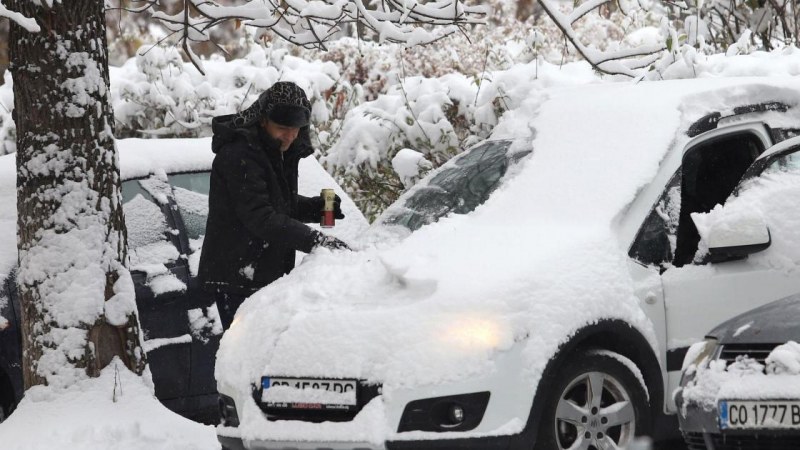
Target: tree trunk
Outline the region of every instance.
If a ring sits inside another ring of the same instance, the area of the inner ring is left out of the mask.
[[[36,19],[42,29],[40,33],[31,33],[12,23],[10,34],[10,49],[17,132],[18,245],[19,255],[18,286],[22,309],[23,369],[26,388],[40,384],[66,386],[88,376],[96,376],[116,355],[135,373],[141,373],[145,366],[130,274],[125,267],[126,253],[125,226],[121,203],[118,160],[113,137],[113,116],[108,98],[109,84],[103,0],[57,0],[48,8],[49,1],[10,0],[9,8]]]

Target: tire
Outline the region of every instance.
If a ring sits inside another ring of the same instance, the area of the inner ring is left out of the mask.
[[[635,437],[650,433],[650,408],[647,394],[638,374],[638,369],[624,356],[609,351],[592,350],[582,352],[568,359],[559,369],[552,386],[538,386],[547,396],[535,448],[539,450],[603,450],[629,447]],[[592,395],[599,390],[600,396]]]

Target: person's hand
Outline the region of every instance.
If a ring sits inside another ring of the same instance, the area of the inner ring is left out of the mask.
[[[337,219],[344,219],[345,217],[341,209],[341,198],[337,195],[335,195],[334,206],[334,217]],[[324,199],[320,196],[316,196],[314,197],[310,197],[309,200],[311,203],[314,210],[321,212],[324,207]]]
[[[326,248],[330,250],[351,250],[351,248],[343,241],[335,237],[327,235],[320,233],[317,238],[317,246]]]

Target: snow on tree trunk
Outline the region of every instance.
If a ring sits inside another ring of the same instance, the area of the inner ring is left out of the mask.
[[[41,32],[30,32],[13,23],[9,34],[17,132],[18,241],[19,259],[18,281],[22,312],[24,378],[26,387],[40,384],[61,387],[99,373],[116,355],[132,370],[141,374],[146,363],[141,346],[132,279],[123,262],[127,259],[126,234],[121,204],[119,165],[113,137],[113,117],[108,98],[109,82],[103,0],[46,1],[13,0],[8,3],[9,8],[35,19],[41,27]]]

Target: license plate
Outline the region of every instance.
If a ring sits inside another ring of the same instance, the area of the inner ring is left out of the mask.
[[[800,401],[719,401],[719,421],[721,429],[800,429]]]
[[[262,402],[269,408],[317,409],[347,409],[357,405],[357,381],[348,379],[318,379],[271,377],[262,377]]]

